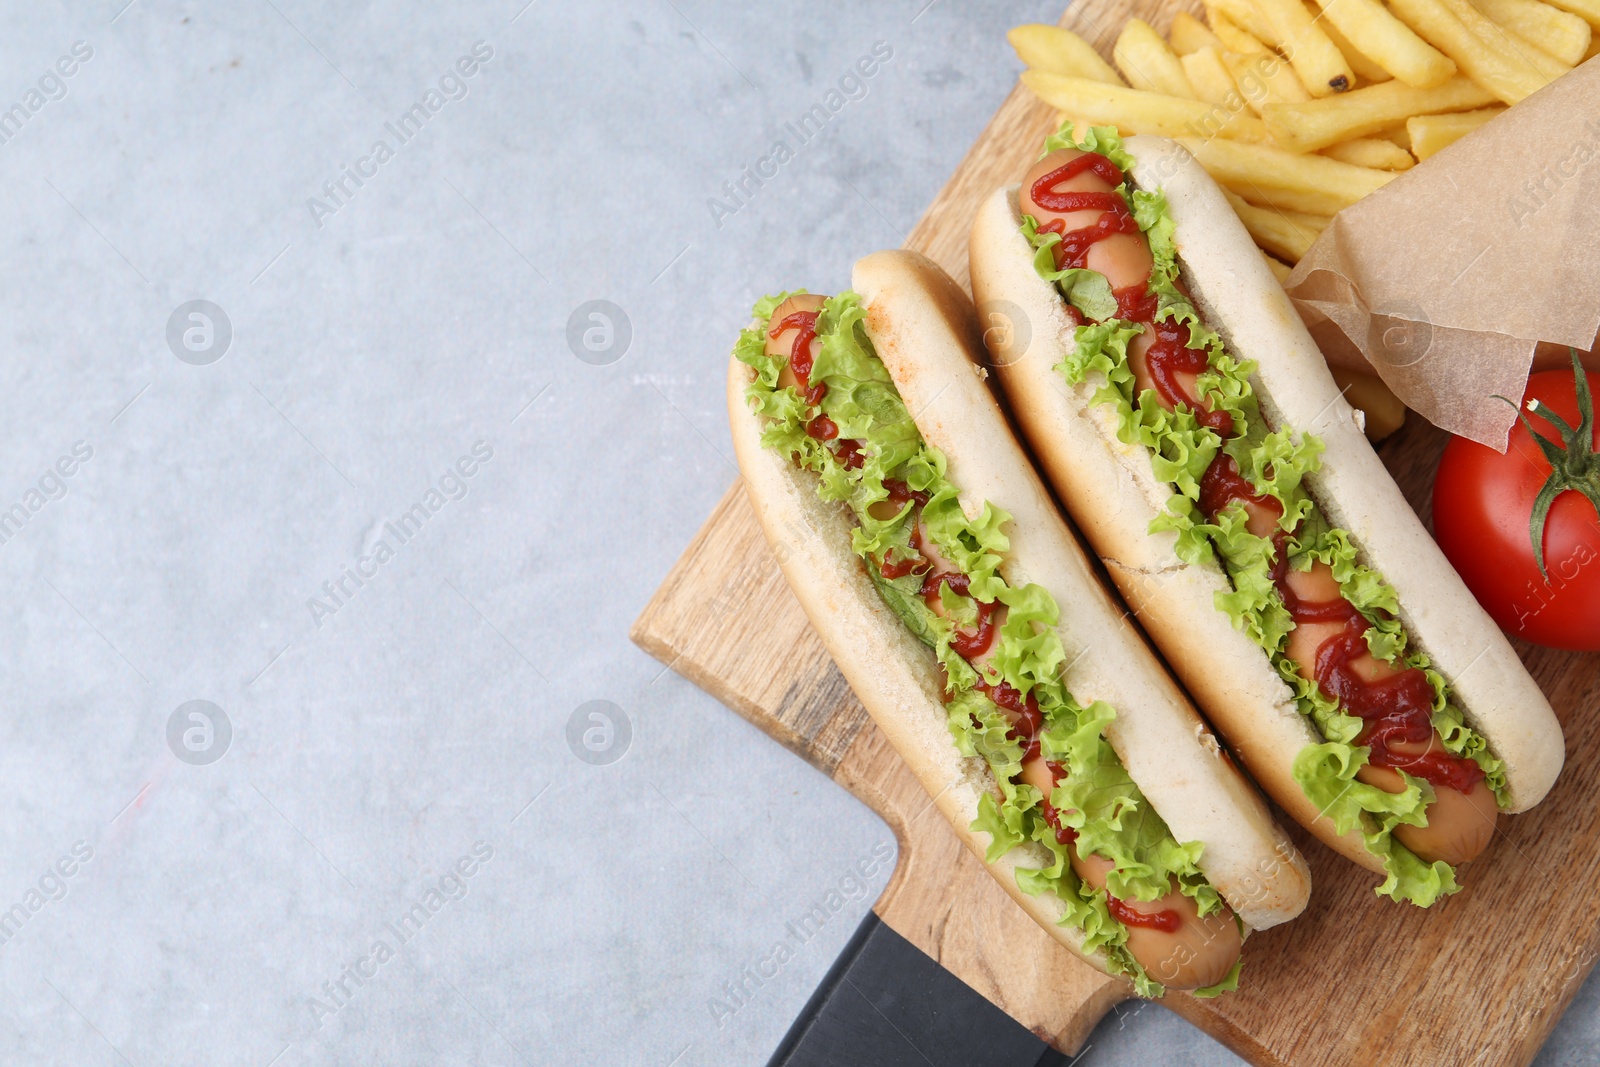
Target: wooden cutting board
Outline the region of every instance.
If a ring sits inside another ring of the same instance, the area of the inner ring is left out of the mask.
[[[1211,1000],[1169,994],[1164,1003],[1255,1064],[1318,1067],[1331,1064],[1524,1065],[1530,1061],[1600,953],[1600,744],[1594,707],[1600,694],[1600,658],[1518,646],[1567,729],[1568,763],[1555,791],[1532,813],[1501,820],[1502,832],[1488,853],[1464,872],[1465,891],[1428,911],[1374,897],[1375,877],[1329,852],[1295,826],[1291,831],[1314,871],[1314,897],[1302,918],[1250,938],[1241,992]],[[632,629],[633,641],[830,775],[880,814],[898,835],[901,863],[875,910],[884,922],[1046,1041],[1073,1054],[1105,1012],[1132,995],[1130,986],[1100,974],[1062,949],[1019,910],[963,847],[852,694],[787,588],[738,483],[734,484],[669,574]],[[968,224],[982,196],[1022,174],[1054,120],[1050,110],[1019,87],[1014,90],[906,241],[966,284]],[[1429,485],[1446,436],[1415,416],[1380,451],[1411,503],[1427,521]],[[1138,14],[1162,31],[1182,4],[1145,0],[1078,0],[1062,21],[1107,53],[1125,18]],[[804,278],[771,278],[771,288],[806,283]]]

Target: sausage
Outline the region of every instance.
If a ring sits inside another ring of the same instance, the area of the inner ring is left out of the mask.
[[[1474,859],[1488,846],[1495,832],[1499,810],[1496,799],[1485,781],[1479,780],[1468,794],[1447,786],[1435,786],[1435,801],[1427,807],[1428,824],[1421,827],[1401,824],[1395,827],[1393,836],[1425,862],[1441,860],[1453,866]],[[1393,793],[1403,791],[1404,781],[1397,770],[1368,764],[1358,769],[1356,777],[1361,781]],[[1420,755],[1441,742],[1436,732],[1430,741],[1413,743],[1397,742],[1391,745],[1392,750],[1411,755]]]
[[[1398,825],[1393,832],[1396,839],[1426,862],[1442,860],[1453,866],[1476,858],[1492,840],[1498,816],[1498,804],[1485,782],[1479,780],[1468,794],[1447,786],[1435,786],[1435,801],[1427,807],[1427,826]],[[1316,654],[1324,641],[1344,631],[1343,622],[1309,622],[1298,624],[1288,637],[1286,653],[1295,663],[1301,676],[1311,680]],[[1317,562],[1307,571],[1290,570],[1284,579],[1298,598],[1310,602],[1326,602],[1339,597],[1339,588],[1329,565]],[[1402,791],[1406,785],[1397,770],[1368,764],[1357,771],[1356,779],[1394,794]],[[1397,669],[1367,653],[1351,661],[1350,667],[1367,682],[1378,682],[1399,673]],[[1436,730],[1426,742],[1391,742],[1392,751],[1417,757],[1429,751],[1443,751],[1443,740]]]
[[[1120,900],[1120,908],[1148,915],[1166,911],[1177,913],[1180,925],[1175,932],[1126,922],[1128,951],[1152,978],[1174,989],[1189,990],[1211,986],[1223,980],[1240,956],[1243,942],[1233,912],[1227,906],[1202,919],[1196,902],[1174,886],[1171,891],[1154,901]],[[1080,878],[1092,887],[1105,891],[1107,875],[1114,867],[1112,861],[1096,854],[1080,855],[1076,842],[1069,846],[1070,863]],[[1044,757],[1036,755],[1024,762],[1020,777],[1048,798],[1054,788],[1055,776]]]
[[[1088,252],[1083,266],[1106,276],[1113,290],[1146,285],[1154,263],[1146,239],[1141,233],[1118,233],[1095,243]],[[1020,206],[1023,213],[1031,215],[1042,225],[1059,218],[1068,233],[1095,225],[1102,212],[1092,209],[1062,212],[1044,208],[1035,198],[1035,187],[1041,179],[1086,153],[1074,148],[1064,148],[1049,153],[1031,168],[1023,179],[1019,195]],[[1109,192],[1114,188],[1093,171],[1085,171],[1049,187],[1052,192]]]

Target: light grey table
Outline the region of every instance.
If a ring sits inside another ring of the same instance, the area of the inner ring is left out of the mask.
[[[858,883],[854,859],[893,846],[888,828],[828,781],[627,643],[626,626],[733,476],[721,400],[722,356],[754,297],[779,286],[843,287],[855,256],[899,243],[1014,80],[1004,28],[1059,13],[1045,3],[801,5],[788,10],[695,0],[569,5],[550,0],[333,5],[297,0],[69,0],[7,7],[0,39],[0,330],[0,584],[4,729],[0,765],[0,1062],[24,1064],[747,1064],[763,1062],[884,883],[887,867]],[[1083,1064],[1236,1061],[1156,1006],[1124,1011],[1097,1030]],[[842,911],[735,1010],[723,989],[830,888],[848,898]],[[1545,1054],[1544,1064],[1594,1062],[1596,986],[1591,982]],[[784,126],[836,89],[845,98],[824,129],[801,145]],[[735,200],[724,189],[749,166],[771,175]],[[887,55],[869,79],[851,73],[874,48]]]

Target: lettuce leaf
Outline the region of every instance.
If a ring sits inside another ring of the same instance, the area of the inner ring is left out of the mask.
[[[1347,532],[1330,527],[1303,486],[1304,477],[1318,469],[1323,444],[1314,436],[1266,426],[1249,381],[1256,365],[1231,356],[1179,287],[1174,224],[1161,190],[1132,189],[1125,181],[1118,189],[1149,242],[1154,263],[1149,290],[1157,297],[1156,321],[1187,324],[1192,348],[1206,351],[1209,369],[1196,380],[1201,395],[1233,417],[1236,434],[1225,442],[1183,405],[1169,413],[1150,389],[1137,394],[1127,354],[1129,342],[1145,327],[1106,315],[1076,328],[1073,348],[1057,368],[1070,386],[1093,385],[1092,403],[1111,405],[1118,417],[1118,439],[1148,448],[1155,476],[1175,490],[1164,511],[1151,523],[1150,532],[1172,532],[1178,557],[1191,564],[1221,564],[1233,588],[1217,594],[1215,606],[1267,653],[1324,739],[1300,752],[1293,766],[1294,778],[1343,833],[1359,828],[1368,849],[1383,860],[1387,876],[1378,893],[1424,906],[1459,889],[1452,869],[1444,863],[1425,864],[1392,838],[1397,824],[1424,825],[1433,787],[1406,775],[1407,788],[1396,795],[1355,781],[1356,771],[1367,762],[1371,750],[1352,744],[1363,726],[1299,674],[1284,652],[1294,624],[1271,578],[1276,550],[1271,539],[1249,533],[1242,508],[1235,505],[1208,522],[1198,507],[1199,480],[1220,449],[1228,454],[1256,492],[1282,504],[1281,530],[1294,533],[1285,543],[1290,565],[1306,571],[1315,561],[1329,564],[1343,594],[1371,624],[1365,637],[1371,654],[1394,665],[1423,669],[1435,693],[1433,721],[1448,751],[1477,761],[1502,807],[1509,803],[1503,763],[1490,753],[1485,738],[1467,726],[1443,679],[1420,653],[1408,652],[1394,591],[1377,573],[1361,564]],[[1082,310],[1085,283],[1070,271],[1055,271],[1052,250],[1060,237],[1038,233],[1036,220],[1024,216],[1020,228],[1035,249],[1035,270]],[[1046,141],[1046,152],[1070,146],[1104,154],[1125,171],[1132,165],[1114,129],[1094,128],[1076,142],[1070,122]]]

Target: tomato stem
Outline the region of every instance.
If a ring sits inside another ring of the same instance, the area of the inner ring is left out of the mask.
[[[1557,497],[1568,489],[1578,492],[1588,500],[1600,517],[1600,457],[1596,456],[1593,446],[1594,411],[1589,384],[1577,351],[1571,351],[1575,380],[1575,394],[1580,413],[1580,423],[1575,429],[1557,413],[1535,398],[1528,401],[1527,411],[1537,415],[1554,427],[1560,438],[1559,443],[1538,433],[1522,410],[1513,404],[1519,418],[1551,466],[1551,473],[1535,498],[1529,524],[1535,559],[1542,577],[1548,580],[1543,548],[1543,536],[1550,508]],[[1497,394],[1495,398],[1512,402]]]

